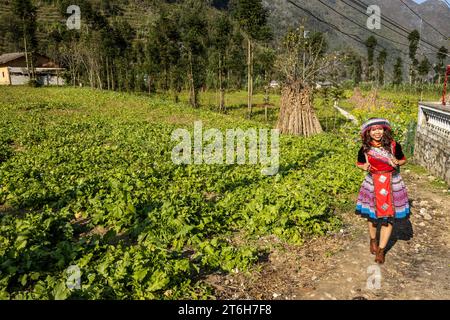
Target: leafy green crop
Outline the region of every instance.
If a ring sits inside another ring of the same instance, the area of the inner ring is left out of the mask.
[[[272,177],[260,175],[260,165],[175,165],[171,160],[171,151],[175,144],[170,138],[173,130],[182,127],[192,131],[194,120],[201,119],[205,126],[219,129],[265,127],[259,123],[226,116],[203,110],[195,110],[160,99],[78,89],[24,88],[8,88],[0,92],[0,202],[2,206],[0,232],[0,299],[199,299],[213,297],[215,293],[200,280],[206,274],[218,271],[246,270],[259,260],[260,249],[232,242],[235,233],[248,237],[275,235],[289,243],[300,244],[308,235],[320,235],[335,231],[341,223],[334,210],[345,201],[347,195],[357,191],[362,175],[354,166],[357,148],[355,128],[343,126],[341,134],[323,134],[310,138],[281,137],[280,173]],[[69,266],[77,266],[81,272],[81,288],[72,290],[66,286]]]

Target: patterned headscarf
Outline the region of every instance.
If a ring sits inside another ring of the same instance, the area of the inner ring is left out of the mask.
[[[361,135],[364,136],[365,132],[374,126],[381,126],[386,130],[391,130],[391,126],[390,123],[387,119],[381,118],[372,118],[370,119],[362,125],[361,130]]]

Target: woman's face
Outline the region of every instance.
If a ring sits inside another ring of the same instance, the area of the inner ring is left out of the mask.
[[[383,127],[379,126],[375,126],[370,129],[370,136],[373,140],[378,141],[380,141],[382,139],[384,132],[384,131]]]

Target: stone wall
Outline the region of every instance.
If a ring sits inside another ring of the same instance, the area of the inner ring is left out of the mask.
[[[419,103],[419,113],[417,129],[415,140],[415,146],[414,157],[415,161],[428,170],[432,174],[444,180],[450,185],[450,107],[432,103]]]

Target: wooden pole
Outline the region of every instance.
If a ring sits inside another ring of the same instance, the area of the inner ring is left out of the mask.
[[[448,79],[450,75],[450,65],[448,65],[446,71],[444,85],[442,100],[442,103],[445,107],[446,103],[446,91],[447,87]]]
[[[27,69],[29,80],[31,80],[31,76],[28,57],[27,43],[25,29],[24,19],[22,19],[23,27],[24,46],[25,52],[25,57],[26,61]]]

